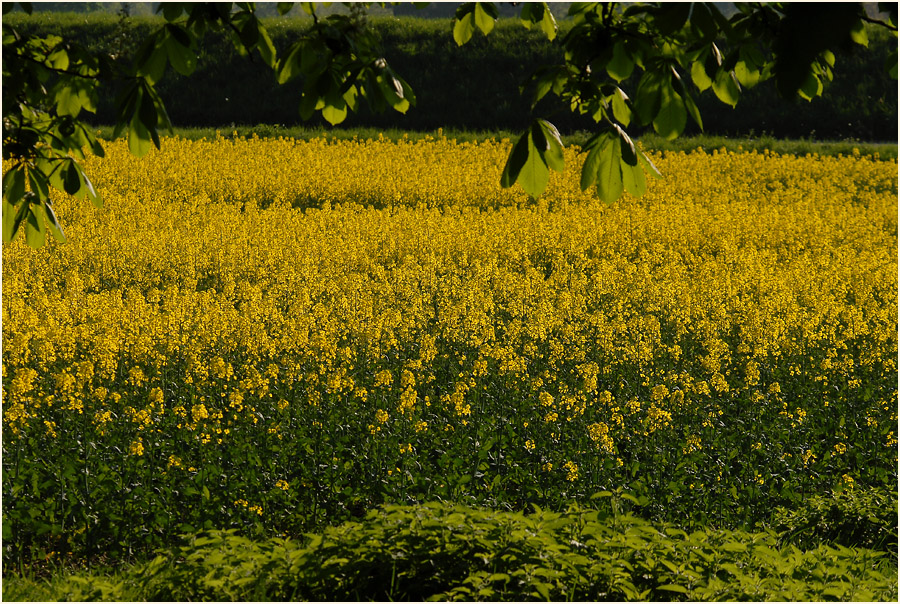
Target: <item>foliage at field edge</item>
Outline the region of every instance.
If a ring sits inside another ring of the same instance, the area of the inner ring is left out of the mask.
[[[5,563],[104,552],[113,555],[169,546],[174,535],[206,529],[239,529],[244,536],[292,535],[363,515],[375,505],[439,500],[511,510],[586,501],[598,491],[624,489],[646,504],[639,511],[648,519],[733,528],[772,522],[777,506],[797,509],[811,498],[878,489],[896,492],[897,300],[897,164],[855,156],[830,158],[726,153],[653,155],[670,179],[652,184],[644,197],[605,208],[580,191],[576,169],[552,178],[546,199],[538,205],[477,171],[500,171],[510,143],[455,144],[447,141],[276,141],[171,141],[139,162],[118,142],[91,167],[111,203],[102,212],[67,199],[67,228],[79,241],[34,252],[16,243],[3,254],[3,518]]]
[[[78,573],[52,584],[52,599],[158,601],[222,601],[374,600],[501,601],[545,600],[604,601],[743,601],[747,600],[816,601],[891,601],[897,598],[896,560],[872,550],[821,545],[804,550],[779,544],[774,534],[705,529],[689,533],[670,525],[654,525],[619,510],[627,501],[606,491],[600,509],[573,506],[558,514],[537,508],[528,514],[482,510],[437,503],[414,506],[385,506],[361,519],[297,539],[249,540],[230,531],[215,531],[187,537],[187,543],[109,578]],[[14,579],[10,590],[28,596],[29,583]]]

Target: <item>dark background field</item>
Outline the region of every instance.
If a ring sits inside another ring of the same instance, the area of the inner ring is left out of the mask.
[[[591,119],[574,115],[554,97],[547,96],[532,113],[529,93],[518,92],[530,73],[542,64],[562,61],[559,42],[550,42],[539,32],[526,30],[514,19],[501,20],[490,36],[476,35],[469,44],[458,48],[451,36],[452,19],[442,14],[454,6],[434,6],[418,14],[432,17],[391,16],[388,9],[373,9],[370,19],[382,41],[388,63],[414,87],[419,103],[404,116],[395,112],[374,115],[366,109],[350,115],[340,128],[367,128],[429,131],[439,128],[462,130],[519,130],[536,115],[550,119],[564,134],[593,127]],[[874,26],[869,32],[870,46],[838,55],[834,81],[821,99],[791,102],[779,98],[768,83],[746,91],[736,110],[719,102],[709,90],[698,96],[706,134],[733,137],[765,134],[775,138],[826,140],[897,141],[897,82],[889,78],[883,66],[895,40]],[[185,78],[170,70],[158,87],[173,123],[180,127],[222,127],[256,124],[299,125],[300,80],[280,86],[260,60],[240,56],[225,35],[213,32],[204,40],[196,74]],[[21,12],[5,16],[23,30],[57,34],[97,50],[111,48],[127,56],[160,21],[158,17],[137,14],[150,12],[151,5],[130,3],[130,10],[111,13],[113,7],[82,13],[39,12],[27,18]],[[268,18],[266,23],[276,48],[283,50],[310,25],[311,20],[293,16]],[[114,96],[102,98],[94,124],[114,124]],[[394,14],[415,13],[411,5],[392,8]],[[570,23],[560,17],[560,36],[568,30]],[[318,116],[304,125],[326,125]],[[690,122],[686,134],[696,134],[700,131]],[[630,91],[636,82],[628,81],[623,88]],[[565,7],[553,5],[562,18]],[[642,133],[632,125],[634,134]]]

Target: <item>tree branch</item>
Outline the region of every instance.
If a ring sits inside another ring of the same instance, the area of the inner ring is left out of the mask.
[[[880,20],[871,18],[867,16],[860,16],[861,20],[884,27],[891,31],[898,32],[898,27],[891,24]]]

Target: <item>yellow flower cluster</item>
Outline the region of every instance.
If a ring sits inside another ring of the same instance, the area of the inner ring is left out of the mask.
[[[809,415],[841,402],[865,400],[872,427],[896,423],[891,394],[870,384],[897,382],[897,164],[860,157],[796,157],[762,153],[668,153],[653,157],[666,179],[652,182],[646,196],[605,207],[578,187],[579,149],[566,149],[567,173],[553,174],[545,197],[532,204],[518,188],[500,189],[499,179],[509,142],[261,140],[169,141],[140,161],[120,142],[107,144],[107,159],[90,159],[87,168],[107,201],[103,210],[64,198],[56,204],[70,243],[32,251],[19,242],[3,247],[3,444],[24,433],[51,437],[85,412],[100,434],[126,434],[133,457],[153,449],[162,466],[199,465],[202,458],[172,457],[161,425],[177,426],[178,438],[215,447],[256,428],[268,434],[320,429],[328,409],[344,408],[344,419],[373,441],[389,430],[405,430],[400,452],[421,454],[434,435],[504,418],[529,427],[520,439],[547,470],[561,466],[572,483],[598,453],[615,461],[619,447],[691,424],[678,441],[685,454],[700,450],[722,419],[722,402],[739,399],[760,409],[777,409],[786,431],[807,425]],[[842,445],[808,443],[803,462],[845,452]],[[549,449],[558,442],[575,443],[565,455]]]

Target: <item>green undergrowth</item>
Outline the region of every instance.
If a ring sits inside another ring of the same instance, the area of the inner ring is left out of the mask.
[[[475,130],[441,129],[430,131],[410,131],[395,129],[380,130],[375,128],[335,128],[295,126],[287,127],[276,124],[259,124],[253,126],[229,125],[216,128],[174,128],[173,135],[190,140],[214,140],[219,136],[226,138],[250,138],[255,135],[261,138],[294,138],[300,140],[323,138],[335,140],[362,140],[382,138],[393,141],[406,140],[415,141],[424,139],[445,137],[461,143],[508,139],[513,141],[522,133],[505,130]],[[700,149],[708,152],[724,149],[734,152],[767,150],[778,154],[837,156],[864,155],[886,160],[898,158],[898,145],[894,143],[863,142],[854,139],[831,141],[779,139],[767,134],[735,138],[707,135],[684,136],[671,141],[650,132],[638,138],[644,150],[689,151]],[[579,131],[561,136],[565,145],[583,146],[594,133]],[[113,126],[100,126],[100,138],[111,139]]]
[[[666,601],[670,600],[897,601],[897,555],[882,551],[809,541],[803,549],[771,531],[757,532],[705,529],[689,533],[667,524],[653,524],[627,513],[616,513],[623,499],[603,492],[600,510],[574,506],[559,514],[537,508],[530,514],[485,510],[436,502],[415,506],[390,505],[370,512],[365,518],[299,537],[251,541],[230,531],[206,532],[186,537],[182,547],[161,553],[149,562],[107,572],[58,574],[47,580],[4,578],[4,600],[102,600],[106,601],[299,600],[496,600]]]

